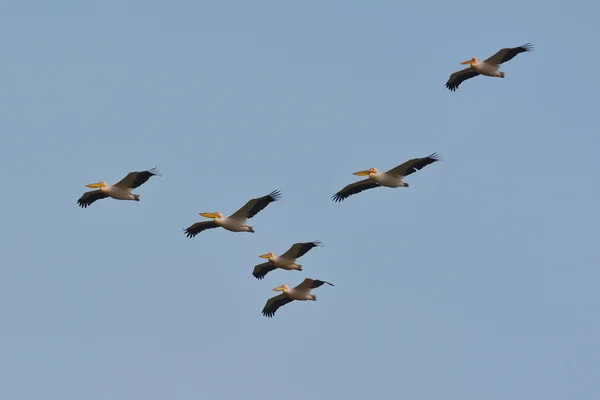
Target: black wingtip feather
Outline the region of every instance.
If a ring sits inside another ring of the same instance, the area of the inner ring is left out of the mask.
[[[277,201],[281,199],[282,197],[282,196],[281,192],[277,189],[276,189],[268,195],[273,201]]]
[[[449,89],[449,90],[455,92],[458,86],[459,85],[449,85],[447,82],[445,86],[445,87]]]
[[[318,247],[323,247],[323,243],[322,242],[318,240],[313,240],[315,241],[305,242],[310,245],[311,248]]]
[[[533,51],[534,49],[534,45],[530,42],[527,43],[521,46],[520,47],[526,51]]]
[[[335,193],[331,198],[333,201],[337,203],[342,201],[345,200],[345,199],[350,196],[344,196],[338,193]]]
[[[441,161],[441,156],[436,152],[432,153],[432,154],[427,157],[436,161]]]
[[[152,175],[157,176],[161,176],[162,178],[162,175],[158,169],[158,167],[155,167],[151,169],[146,171]]]
[[[184,233],[187,237],[188,238],[194,238],[197,234],[198,233],[193,233],[188,230],[190,229],[184,229]]]
[[[327,284],[333,287],[335,286],[332,283],[318,279],[311,278],[309,279],[313,279],[313,283],[312,288],[315,289],[323,285],[323,284]]]

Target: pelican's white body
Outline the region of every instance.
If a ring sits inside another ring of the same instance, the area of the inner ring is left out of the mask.
[[[504,73],[499,71],[499,65],[490,64],[479,60],[475,63],[471,64],[471,68],[480,74],[486,76],[493,77],[504,78]]]
[[[229,231],[234,232],[253,232],[252,228],[245,224],[245,221],[241,221],[237,219],[230,217],[222,217],[220,218],[214,218],[214,222],[219,226]]]
[[[296,264],[296,259],[290,259],[279,256],[275,256],[273,257],[269,257],[268,260],[277,267],[286,270],[302,270],[302,265]]]
[[[316,296],[311,294],[310,291],[307,291],[296,288],[291,288],[287,287],[282,291],[287,295],[291,298],[291,299],[301,301],[313,300],[316,301]]]
[[[102,192],[106,194],[110,197],[117,200],[139,200],[139,195],[133,194],[131,192],[131,188],[125,188],[120,186],[112,185],[108,185],[100,188]]]
[[[401,180],[404,177],[384,172],[373,172],[368,175],[370,179],[382,186],[392,188],[404,187],[408,187],[409,185]]]

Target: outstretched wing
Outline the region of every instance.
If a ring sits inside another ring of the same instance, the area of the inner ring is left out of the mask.
[[[151,177],[155,175],[161,176],[157,169],[153,167],[153,169],[146,171],[142,171],[132,172],[128,173],[126,177],[125,177],[120,181],[114,185],[125,188],[131,188],[133,189],[138,187],[145,183]]]
[[[451,91],[455,91],[463,81],[470,79],[479,75],[479,73],[469,67],[460,71],[453,73],[450,77],[445,86]]]
[[[97,190],[89,191],[84,193],[78,200],[77,203],[80,207],[85,208],[86,208],[96,201],[104,198],[109,197],[108,195],[103,192],[99,189]]]
[[[327,284],[333,286],[335,286],[334,285],[328,282],[320,280],[318,280],[310,278],[306,278],[305,280],[294,288],[295,290],[306,291],[310,292],[310,290],[317,288],[323,285],[323,284]]]
[[[270,318],[273,317],[277,310],[281,307],[293,301],[290,297],[283,293],[279,295],[272,298],[267,301],[262,311],[263,315]]]
[[[218,224],[216,224],[213,219],[212,221],[206,221],[198,222],[189,227],[184,231],[186,235],[189,239],[194,237],[201,232],[208,229],[216,228]]]
[[[313,248],[322,244],[320,241],[315,241],[311,242],[296,243],[289,249],[284,253],[280,257],[288,259],[296,259],[301,257]]]
[[[338,192],[331,197],[334,202],[340,202],[344,200],[350,196],[356,194],[365,190],[375,188],[379,186],[379,184],[369,178],[362,180],[348,185]]]
[[[271,263],[270,262],[266,262],[255,266],[252,275],[256,278],[260,280],[264,278],[268,273],[276,269],[277,267]]]
[[[229,218],[233,218],[244,222],[248,219],[252,218],[258,213],[267,207],[271,203],[280,199],[282,194],[277,190],[276,190],[265,196],[259,198],[255,198],[250,200],[241,208],[230,216]]]
[[[517,47],[511,48],[504,48],[500,50],[495,54],[484,61],[485,63],[495,65],[499,65],[507,62],[514,58],[517,55],[524,52],[528,52],[533,50],[533,45],[530,43],[526,43],[525,45]]]
[[[385,173],[398,176],[405,177],[411,174],[420,170],[426,166],[440,160],[438,153],[434,153],[426,157],[420,158],[416,158],[409,160],[398,166],[389,170]]]

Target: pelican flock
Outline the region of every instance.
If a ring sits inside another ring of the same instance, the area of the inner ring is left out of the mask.
[[[433,163],[441,160],[437,152],[425,157],[411,159],[391,169],[381,172],[375,167],[355,172],[354,175],[365,178],[346,186],[331,197],[334,202],[338,203],[363,191],[380,187],[391,188],[409,188],[405,178]],[[183,230],[187,238],[193,238],[203,231],[220,227],[231,232],[244,232],[255,233],[254,228],[246,223],[272,203],[281,199],[281,191],[275,190],[267,195],[251,199],[241,208],[229,216],[225,216],[220,212],[202,212],[198,214],[210,220],[197,222]],[[86,192],[76,201],[81,208],[86,208],[98,200],[108,198],[119,200],[140,201],[140,195],[132,193],[132,190],[138,188],[155,175],[161,176],[155,168],[145,171],[130,172],[120,182],[110,185],[103,181],[85,185],[94,190]],[[514,58],[518,54],[531,51],[534,47],[530,42],[522,46],[502,49],[488,59],[481,61],[476,57],[461,63],[470,67],[452,74],[445,85],[449,90],[454,91],[466,80],[481,75],[492,77],[505,78],[505,73],[499,70],[500,66]],[[271,271],[278,270],[303,272],[303,266],[297,261],[312,249],[323,244],[319,241],[295,243],[286,251],[280,255],[270,252],[260,255],[266,261],[255,266],[252,272],[253,277],[261,282]],[[305,278],[300,284],[292,288],[284,284],[272,289],[283,293],[269,299],[263,307],[262,314],[269,318],[273,317],[279,308],[293,301],[316,301],[316,297],[310,291],[325,285],[335,286],[327,281],[310,278]],[[289,231],[291,227],[285,227]]]

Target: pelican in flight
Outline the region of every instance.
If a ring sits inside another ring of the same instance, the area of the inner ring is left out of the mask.
[[[286,252],[278,256],[271,252],[258,256],[261,258],[267,259],[269,261],[255,266],[253,272],[253,276],[260,280],[264,278],[269,272],[279,268],[286,270],[295,270],[302,271],[302,265],[296,263],[296,260],[304,255],[314,247],[321,245],[320,241],[316,241],[312,242],[306,242],[296,243],[289,248]]]
[[[430,164],[439,160],[437,153],[435,153],[423,158],[416,158],[409,160],[398,166],[385,172],[381,172],[376,168],[355,172],[354,175],[361,176],[368,176],[368,178],[348,185],[332,196],[333,202],[341,202],[350,196],[366,190],[382,186],[392,188],[405,187],[409,187],[408,183],[403,182],[403,178],[421,169]]]
[[[150,170],[144,171],[130,172],[120,181],[115,184],[110,185],[103,181],[96,183],[86,185],[87,187],[97,189],[92,191],[85,192],[77,201],[78,205],[83,208],[86,208],[96,201],[102,199],[109,197],[119,200],[127,200],[140,201],[140,195],[131,193],[131,190],[136,188],[142,185],[151,177],[155,175],[161,176],[159,172],[154,168]]]
[[[295,300],[302,301],[307,301],[309,300],[316,301],[316,295],[311,294],[311,290],[319,287],[326,283],[327,285],[335,286],[329,282],[308,278],[305,279],[305,280],[294,288],[290,288],[285,284],[273,289],[275,291],[281,291],[283,293],[268,300],[265,305],[262,312],[264,316],[271,318],[279,308]]]
[[[185,229],[185,233],[188,238],[192,238],[204,230],[220,227],[232,232],[248,232],[255,233],[253,227],[246,225],[246,220],[252,218],[257,214],[268,206],[272,202],[279,200],[282,194],[276,190],[265,196],[249,200],[243,207],[230,216],[226,217],[221,212],[209,213],[199,213],[202,217],[214,219],[211,221],[198,222]]]
[[[463,65],[471,65],[467,68],[452,74],[446,84],[447,88],[452,91],[455,91],[463,81],[481,75],[492,77],[504,78],[505,76],[504,72],[499,71],[500,65],[509,61],[514,58],[517,54],[533,50],[533,46],[530,42],[522,46],[511,48],[504,48],[500,50],[495,54],[484,61],[480,61],[479,59],[474,57],[466,61],[460,63]]]

